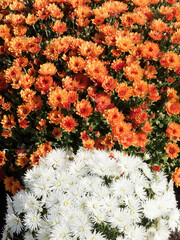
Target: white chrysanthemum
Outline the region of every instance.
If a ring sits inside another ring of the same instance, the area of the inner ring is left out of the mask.
[[[24,240],[35,240],[35,239],[32,234],[31,232],[27,231],[26,233],[25,231]]]
[[[48,209],[48,214],[46,218],[46,221],[50,223],[51,226],[56,226],[54,225],[60,224],[60,223],[62,220],[62,212],[63,210],[61,206],[59,205],[55,205]]]
[[[146,176],[142,173],[141,172],[141,171],[137,169],[135,170],[134,170],[130,177],[132,182],[136,185],[135,186],[139,185],[143,187],[143,188],[147,188],[149,187],[149,183],[147,177],[144,177]]]
[[[70,174],[78,176],[79,175],[86,175],[88,171],[88,169],[85,163],[86,162],[78,159],[77,160],[72,162],[69,167],[69,170]]]
[[[118,176],[119,174],[120,169],[115,161],[115,160],[109,158],[109,156],[106,152],[102,151],[97,151],[96,159],[95,157],[92,162],[91,160],[89,164],[90,171],[94,174],[96,174],[100,176],[106,176],[104,175],[114,176]],[[94,167],[95,166],[97,167]]]
[[[158,173],[152,173],[148,166],[138,158],[134,158],[134,163],[132,163],[133,157],[125,156],[116,151],[114,158],[110,157],[110,152],[106,151],[93,150],[85,150],[81,148],[76,155],[71,152],[65,152],[65,150],[55,150],[48,154],[48,157],[41,158],[39,166],[35,166],[24,175],[25,189],[12,198],[7,199],[8,206],[6,220],[6,224],[3,236],[3,240],[8,240],[8,235],[12,240],[14,237],[14,233],[20,233],[25,240],[45,240],[68,239],[101,240],[106,238],[103,235],[103,224],[110,224],[111,228],[118,228],[117,240],[141,240],[145,239],[152,240],[166,240],[169,235],[170,228],[174,229],[180,225],[179,213],[173,189],[172,182],[168,183],[164,174]],[[147,225],[147,235],[143,225],[143,218],[147,218],[149,225]],[[96,231],[96,225],[99,225],[98,234]],[[126,167],[126,173],[122,174],[122,168],[125,172]],[[62,153],[62,157],[57,155]],[[148,192],[153,193],[148,196]],[[15,225],[12,221],[16,221]]]
[[[7,203],[7,211],[6,209],[8,215],[9,214],[15,214],[13,213],[18,211],[15,210],[14,212],[13,203],[13,202],[11,198],[7,195],[6,199]]]
[[[41,222],[41,227],[38,231],[36,235],[37,240],[49,240],[50,235],[52,227],[46,219],[42,219]]]
[[[118,208],[119,203],[117,198],[113,197],[108,195],[108,196],[105,197],[102,202],[102,205],[105,210],[105,211],[110,212]]]
[[[164,181],[165,179],[167,181],[166,177],[168,176],[163,172],[161,171],[157,172],[157,170],[154,174],[156,180],[160,182]]]
[[[66,225],[62,223],[62,224],[57,225],[52,228],[49,240],[69,240],[70,238],[70,228],[69,230],[68,225]]]
[[[141,201],[145,201],[147,198],[147,193],[145,189],[144,189],[142,185],[135,185],[135,192],[137,195],[137,197],[139,197]]]
[[[90,233],[88,237],[85,238],[88,240],[106,240],[106,238],[99,232],[94,231],[93,233]]]
[[[130,208],[139,208],[140,206],[140,202],[138,198],[136,197],[134,196],[136,195],[126,195],[125,197],[124,195],[124,200],[126,205]]]
[[[131,217],[128,211],[126,210],[128,209],[116,209],[111,215],[108,219],[108,220],[113,228],[118,227],[120,231],[123,231],[124,230],[124,226],[126,226],[126,225],[131,223]]]
[[[44,172],[43,174],[36,182],[35,181],[31,187],[31,190],[34,195],[38,197],[46,197],[49,193],[51,189],[52,185],[52,182],[51,181],[47,181],[47,179],[44,175]]]
[[[67,171],[63,171],[59,172],[60,171],[56,172],[55,173],[51,180],[51,191],[53,191],[62,190],[62,191],[69,187],[68,181],[67,181],[69,176],[67,175],[69,175]]]
[[[66,160],[70,157],[68,153],[63,149],[54,149],[49,153],[48,153],[46,157],[45,156],[47,162],[48,162],[50,166],[58,167],[63,166],[63,167],[67,166],[68,161]]]
[[[56,190],[58,191],[53,191],[49,193],[48,197],[46,199],[46,203],[45,201],[46,208],[50,208],[54,206],[56,206],[60,203],[61,199],[61,197],[63,194],[64,193],[60,190]]]
[[[44,173],[44,168],[42,168],[39,166],[35,166],[37,165],[33,166],[33,168],[27,171],[26,172],[24,177],[24,181],[25,185],[27,188],[31,188],[32,184],[37,181],[40,179],[38,178],[41,178]]]
[[[103,200],[101,200],[98,198],[94,196],[93,197],[89,197],[86,202],[87,210],[88,211],[91,213],[91,212],[93,213],[95,211],[101,211],[101,210],[103,207]]]
[[[120,198],[120,196],[131,195],[134,193],[134,188],[135,190],[134,184],[131,182],[132,181],[124,177],[121,177],[121,178],[113,182],[111,186],[112,190],[115,195],[115,196],[119,196]]]
[[[86,214],[81,210],[78,208],[73,208],[74,207],[67,209],[68,210],[64,209],[63,208],[61,215],[62,213],[61,220],[62,218],[64,222],[68,223],[69,226],[71,226],[75,223],[73,222],[79,221],[79,219],[84,219],[86,218]]]
[[[22,189],[19,193],[14,196],[13,197],[13,208],[15,212],[15,213],[19,214],[25,211],[25,207],[24,203],[26,203],[26,200],[27,192],[23,190]]]
[[[160,240],[165,239],[165,240],[169,238],[170,234],[170,230],[169,230],[167,221],[163,219],[160,219],[158,223],[156,233],[155,231],[154,239],[157,240],[155,239]]]
[[[82,148],[81,146],[78,150],[76,155],[74,157],[75,162],[77,158],[78,159],[82,161],[86,161],[90,159],[91,159],[94,154],[95,153],[91,150]]]
[[[147,178],[152,179],[153,177],[153,175],[150,169],[146,163],[142,163],[141,166],[141,168],[143,172]]]
[[[31,211],[38,211],[38,210],[41,206],[40,202],[38,201],[36,196],[34,196],[31,192],[27,192],[24,196],[23,201],[22,199],[23,207],[25,212],[30,210]]]
[[[163,179],[162,181],[154,181],[151,183],[151,187],[154,193],[158,195],[161,195],[166,191],[167,187],[167,179]]]
[[[10,228],[13,233],[19,234],[21,231],[23,226],[21,221],[20,217],[15,215],[16,214],[11,213],[9,214],[7,214],[6,217],[6,223],[9,228]]]
[[[74,239],[78,238],[82,239],[86,239],[86,236],[90,234],[92,229],[92,224],[88,221],[89,220],[84,218],[80,220],[73,223],[73,226],[71,226],[71,230],[72,234],[74,237]]]
[[[102,222],[106,222],[108,219],[108,214],[105,210],[104,212],[101,208],[101,210],[96,210],[92,212],[94,213],[90,214],[92,222],[94,223],[98,223],[101,224]]]
[[[126,233],[129,240],[143,240],[147,239],[147,233],[145,228],[141,226],[131,226],[129,230],[126,232],[128,233]]]
[[[24,217],[24,224],[26,229],[32,232],[32,231],[37,230],[37,229],[41,224],[41,217],[39,213],[33,211],[29,211],[31,212],[26,213]]]
[[[141,158],[136,157],[132,157],[127,155],[125,155],[122,153],[120,153],[116,151],[115,156],[116,160],[117,159],[119,167],[120,165],[121,172],[123,172],[125,176],[134,172],[134,169],[138,169],[142,162],[140,159]]]
[[[172,209],[174,210],[170,211],[170,214],[168,220],[169,227],[170,227],[174,232],[176,228],[179,220],[180,218],[180,210],[178,209]]]
[[[92,175],[89,175],[87,176],[81,180],[81,184],[82,188],[83,188],[87,189],[85,190],[91,193],[92,191],[92,193],[97,191],[97,189],[98,189],[102,186],[103,182],[103,181],[100,177]]]
[[[145,217],[146,217],[151,220],[155,219],[161,216],[161,207],[160,203],[161,204],[159,200],[151,199],[147,200],[143,205],[143,210]],[[164,207],[163,204],[162,207]]]

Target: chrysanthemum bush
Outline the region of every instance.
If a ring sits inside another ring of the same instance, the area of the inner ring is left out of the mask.
[[[72,147],[75,153],[80,145],[90,149],[115,149],[122,150],[130,154],[143,156],[148,153],[150,163],[157,172],[161,167],[170,177],[175,169],[174,176],[177,187],[179,183],[178,173],[180,170],[179,148],[180,132],[179,115],[180,111],[179,92],[180,57],[178,53],[180,38],[180,2],[173,0],[126,0],[122,1],[60,0],[1,0],[0,5],[0,145],[0,166],[6,176],[4,180],[6,189],[14,194],[21,188],[20,177],[28,167],[38,164],[40,157],[45,155],[54,147]]]
[[[8,197],[8,206],[6,218],[6,224],[2,240],[26,239],[39,240],[57,240],[61,239],[68,240],[73,239],[84,240],[102,239],[116,240],[120,240],[124,239],[129,240],[167,240],[171,231],[180,226],[180,213],[176,206],[176,202],[174,193],[172,180],[168,183],[167,178],[163,172],[152,172],[146,163],[145,163],[138,157],[131,157],[123,154],[116,150],[112,152],[101,150],[86,150],[82,148],[78,150],[76,154],[71,151],[60,149],[56,149],[50,152],[47,156],[40,159],[39,166],[35,166],[26,172],[24,179],[25,189],[20,191],[13,198]]]

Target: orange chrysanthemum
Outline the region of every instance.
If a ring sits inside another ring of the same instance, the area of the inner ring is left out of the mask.
[[[131,36],[124,36],[124,37],[117,35],[116,38],[116,45],[120,51],[121,50],[123,52],[127,52],[133,48],[134,46],[134,44],[131,38],[129,37]]]
[[[30,109],[33,111],[37,111],[41,109],[42,107],[43,102],[40,96],[38,95],[39,96],[35,96],[30,100],[29,105]]]
[[[147,82],[143,81],[134,81],[133,84],[133,96],[136,97],[140,97],[145,98],[148,92],[148,86]]]
[[[56,109],[57,107],[61,108],[62,106],[62,101],[63,89],[61,87],[57,87],[57,88],[51,91],[50,92],[48,96],[48,102],[51,108],[52,109]]]
[[[179,65],[180,60],[180,56],[176,53],[172,51],[170,51],[167,53],[161,58],[160,63],[163,67],[172,69],[176,69]]]
[[[44,76],[45,75],[39,75],[37,79],[36,78],[35,88],[36,86],[37,90],[41,92],[41,94],[46,94],[48,93],[50,88],[53,84],[53,79],[52,77],[48,75]]]
[[[20,128],[26,129],[28,127],[29,121],[28,121],[24,119],[18,119],[18,121]]]
[[[74,73],[80,72],[84,69],[85,65],[85,60],[81,57],[72,56],[69,61],[68,64],[68,69],[72,70]]]
[[[6,38],[10,37],[11,33],[10,35],[10,29],[5,23],[4,25],[0,25],[0,37],[4,39],[5,38]]]
[[[18,117],[22,118],[20,119],[25,119],[31,111],[31,108],[29,104],[27,103],[25,104],[19,105],[17,109],[17,113]]]
[[[60,124],[62,119],[63,115],[60,110],[53,110],[48,113],[48,117],[46,118],[48,118],[50,123],[52,123],[56,125]]]
[[[50,4],[47,6],[47,9],[52,17],[57,19],[61,19],[64,15],[60,8],[54,3]]]
[[[26,24],[29,25],[33,25],[37,22],[38,18],[36,15],[28,13],[28,16],[26,18]]]
[[[105,148],[111,150],[115,143],[114,144],[113,138],[111,134],[106,134],[105,138],[104,139],[101,143],[103,145],[104,145]]]
[[[23,75],[19,76],[21,77],[21,88],[26,89],[26,88],[30,88],[33,84],[35,82],[35,78],[32,76],[28,74]]]
[[[160,51],[159,46],[158,44],[150,41],[146,42],[146,43],[142,45],[142,57],[146,59],[150,59],[157,60],[158,55]]]
[[[56,21],[53,26],[51,26],[53,31],[57,33],[62,35],[62,34],[68,30],[67,27],[66,23],[64,22],[59,21],[61,20],[56,20]]]
[[[171,42],[175,44],[180,44],[180,29],[178,29],[171,37]]]
[[[168,128],[166,130],[166,134],[170,140],[174,140],[176,141],[178,140],[179,142],[180,138],[180,124],[174,122],[170,122],[172,123],[169,123]]]
[[[124,100],[128,101],[129,99],[133,94],[132,87],[127,85],[127,83],[119,83],[121,84],[117,84],[116,91],[118,93],[119,99],[120,97],[123,101]]]
[[[180,102],[177,100],[171,100],[173,101],[168,101],[167,105],[166,106],[166,110],[168,114],[169,115],[173,114],[178,115],[180,112]]]
[[[38,151],[41,156],[46,156],[52,149],[51,144],[49,142],[45,142],[45,143],[40,144],[37,149],[37,153]]]
[[[119,124],[117,123],[123,121],[125,117],[124,116],[122,112],[119,112],[118,108],[116,107],[106,110],[104,115],[106,119],[109,124],[114,125]]]
[[[11,115],[3,115],[3,117],[1,121],[2,127],[3,128],[8,130],[11,131],[11,130],[16,124],[15,120],[14,122],[14,117],[11,113]]]
[[[111,68],[115,70],[117,72],[121,70],[125,65],[125,62],[120,58],[117,60],[113,60],[113,63],[111,64]]]
[[[87,149],[92,149],[93,150],[94,149],[94,145],[95,143],[93,139],[89,139],[85,141],[83,141],[83,147]]]
[[[82,42],[78,49],[80,54],[85,57],[99,57],[97,56],[101,55],[104,50],[101,46],[99,46],[92,42],[91,42],[86,41]]]
[[[57,71],[56,67],[55,67],[54,63],[53,63],[47,62],[49,63],[45,63],[41,65],[39,71],[38,70],[39,74],[44,75],[55,75]]]
[[[29,88],[24,89],[26,90],[21,90],[20,92],[21,98],[24,100],[22,101],[28,102],[35,96],[36,92]]]
[[[160,97],[158,89],[155,88],[155,84],[149,84],[148,87],[148,98],[153,101],[159,101],[157,100],[161,99],[161,95]]]
[[[155,31],[162,32],[160,33],[167,32],[165,31],[169,28],[168,27],[167,23],[163,22],[163,20],[159,18],[160,19],[154,19],[151,23],[150,27],[149,28]]]
[[[143,132],[135,132],[136,142],[135,141],[134,146],[144,148],[142,147],[146,147],[145,146],[149,140],[147,139],[147,135]]]
[[[76,106],[76,113],[82,117],[86,117],[85,118],[91,115],[91,114],[93,110],[93,109],[90,102],[88,100],[82,99],[82,100],[77,102],[75,106]]]
[[[176,186],[177,187],[179,187],[180,185],[180,168],[176,167],[175,170],[172,175],[172,179]]]
[[[145,133],[146,133],[146,134],[151,132],[153,129],[153,128],[150,122],[149,121],[145,121],[145,122],[143,126],[142,128],[141,126],[141,130]]]
[[[101,84],[102,82],[102,77],[106,76],[108,75],[108,71],[103,63],[103,62],[96,58],[92,58],[94,59],[88,59],[86,62],[85,68],[84,68],[86,72],[89,76],[91,79],[92,80],[96,81],[96,82]]]
[[[134,64],[136,63],[132,64],[129,66],[123,68],[125,76],[131,81],[138,81],[142,80],[143,76],[143,72],[144,72],[140,65],[138,64]]]
[[[123,138],[123,136],[128,135],[131,130],[131,124],[127,123],[123,121],[120,122],[112,125],[112,131],[113,139],[116,141],[120,141],[121,138]]]
[[[65,116],[67,117],[63,117],[61,123],[61,129],[62,127],[65,131],[69,132],[73,132],[74,131],[76,126],[78,126],[78,122],[77,124],[75,120],[72,116]]]
[[[6,165],[5,164],[7,159],[4,152],[2,151],[0,151],[0,166]]]
[[[7,83],[10,83],[14,80],[19,80],[21,75],[23,74],[22,69],[20,67],[16,66],[13,66],[9,68],[5,71],[5,78]]]
[[[152,38],[152,39],[156,41],[160,41],[163,37],[163,33],[158,31],[152,30],[147,34]]]
[[[90,140],[90,138],[86,131],[84,129],[84,131],[80,133],[80,137],[83,141],[87,141],[89,138]]]
[[[8,138],[12,136],[12,132],[8,130],[4,130],[3,132],[2,130],[1,136],[5,137],[3,138]]]
[[[5,190],[10,192],[14,195],[19,191],[23,189],[23,188],[18,180],[15,180],[14,177],[8,177],[6,176],[4,180],[5,188]]]
[[[40,155],[39,151],[35,151],[37,152],[33,152],[30,156],[30,160],[29,158],[30,161],[29,162],[31,166],[38,165],[39,165]]]
[[[178,153],[180,152],[180,149],[176,143],[172,143],[170,142],[166,144],[165,150],[167,154],[167,158],[169,158],[169,157],[173,159],[178,157]]]
[[[167,96],[170,101],[176,101],[180,98],[179,97],[176,90],[173,88],[169,88],[168,86],[167,91]]]
[[[111,103],[111,99],[110,96],[109,96],[104,93],[101,93],[97,94],[95,98],[96,106],[96,111],[100,112],[102,115],[103,113],[106,109],[110,107]]]
[[[23,36],[16,36],[18,37],[13,37],[10,42],[9,49],[9,50],[13,55],[19,57],[17,56],[21,56],[23,50],[26,50],[27,43],[27,39]]]
[[[144,74],[147,79],[156,79],[157,78],[156,73],[157,75],[157,71],[155,67],[156,66],[151,65],[147,65],[144,70]]]
[[[117,80],[110,76],[105,76],[103,81],[102,86],[104,88],[105,92],[110,92],[114,90],[116,88],[117,84]]]
[[[26,153],[22,153],[18,154],[16,161],[16,165],[19,166],[24,167],[29,161],[28,156],[27,158]]]
[[[61,133],[60,128],[56,127],[55,127],[52,132],[52,135],[57,138],[61,138],[63,135]]]

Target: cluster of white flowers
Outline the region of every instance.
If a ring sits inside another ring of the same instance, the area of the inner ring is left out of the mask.
[[[25,189],[21,191],[12,198],[8,197],[8,207],[6,217],[6,223],[3,235],[3,240],[19,239],[30,240],[103,240],[107,239],[112,240],[167,240],[172,230],[179,226],[180,213],[176,206],[175,196],[173,190],[173,184],[171,180],[168,184],[166,176],[161,172],[152,172],[146,163],[137,157],[131,157],[117,151],[109,152],[107,151],[79,149],[76,154],[62,149],[56,149],[51,151],[48,155],[40,160],[40,164],[27,171],[24,178]]]

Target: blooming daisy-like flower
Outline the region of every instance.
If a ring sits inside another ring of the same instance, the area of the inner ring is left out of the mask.
[[[161,239],[167,240],[170,233],[170,228],[175,229],[178,225],[180,214],[176,206],[176,200],[173,191],[173,186],[172,181],[168,183],[164,174],[160,172],[152,173],[146,164],[141,159],[123,155],[115,150],[113,155],[110,151],[94,150],[86,150],[82,148],[75,153],[61,149],[54,149],[46,156],[41,158],[38,165],[27,171],[24,178],[25,188],[12,198],[8,197],[8,205],[6,219],[6,224],[3,235],[3,240],[12,240],[16,236],[21,236],[25,239],[41,240],[74,239],[84,240],[95,239],[101,240],[110,238],[107,236],[112,236],[112,240],[123,239],[129,240]],[[124,165],[126,160],[129,164],[134,160],[131,171],[127,171],[125,175],[120,166]],[[97,169],[93,168],[96,164]]]
[[[32,232],[37,229],[40,225],[41,224],[41,220],[40,213],[38,213],[34,211],[29,211],[29,212],[25,214],[24,221],[25,228],[28,229]]]

